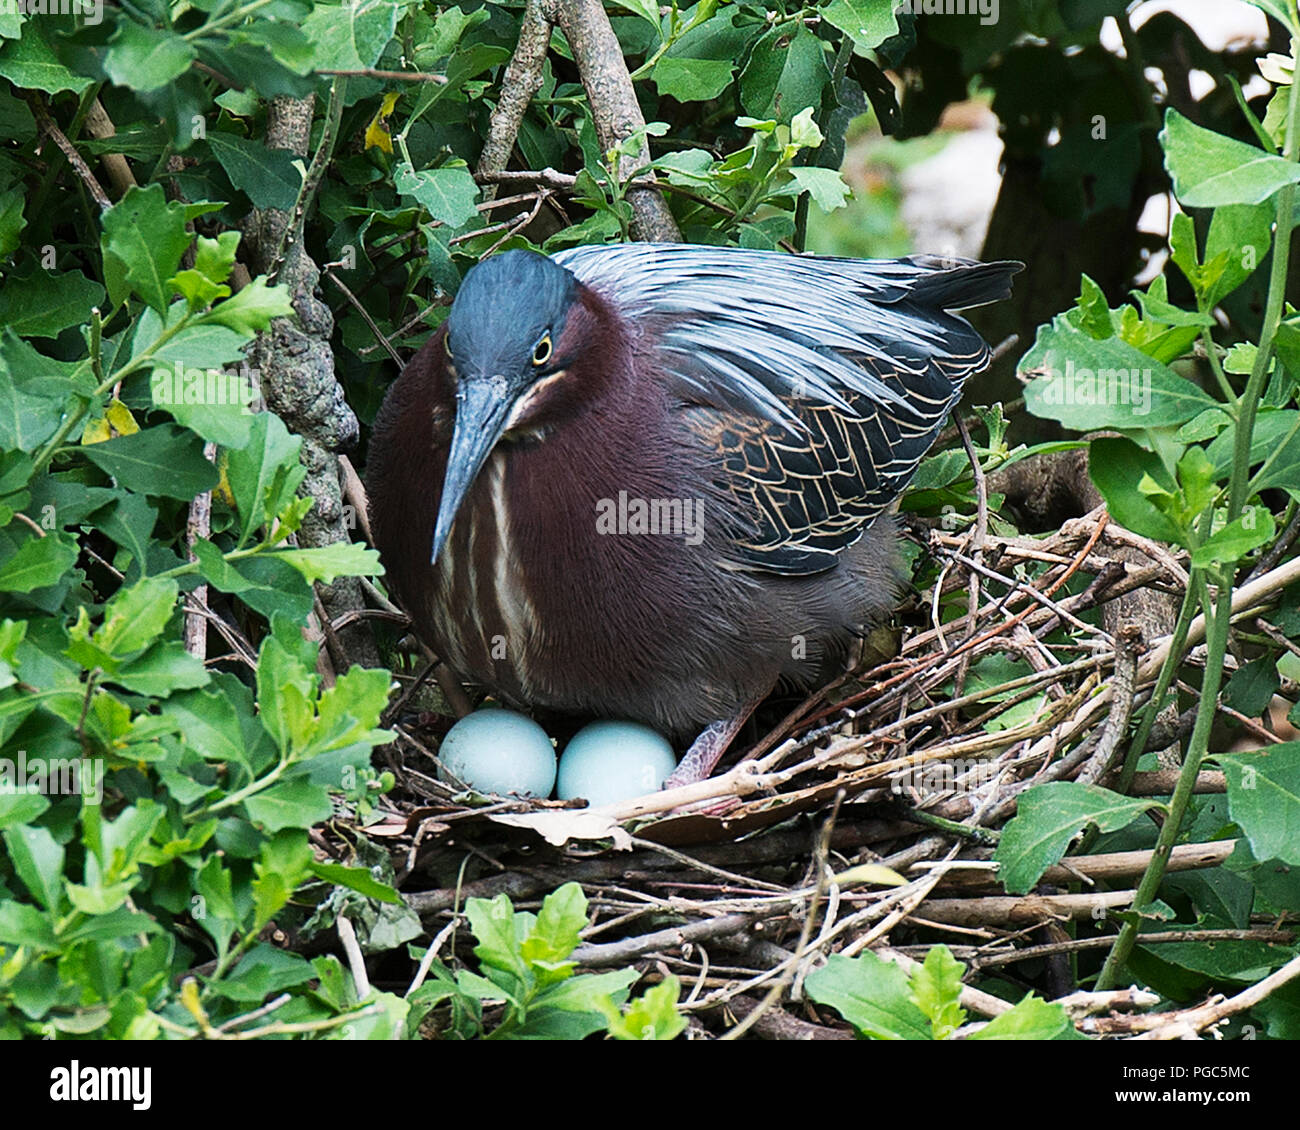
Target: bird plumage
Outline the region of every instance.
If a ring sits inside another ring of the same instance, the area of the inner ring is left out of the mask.
[[[965,321],[947,311],[1004,297],[1016,265],[931,260],[860,261],[679,245],[613,245],[572,249],[547,260],[522,251],[505,253],[471,271],[444,328],[421,349],[394,384],[374,425],[368,473],[372,526],[392,584],[423,637],[461,673],[518,705],[641,721],[681,737],[732,713],[781,678],[802,684],[831,673],[855,632],[888,613],[897,596],[893,536],[886,510],[907,483],[970,375],[988,365],[989,349]],[[491,427],[499,429],[457,505],[442,500],[455,430],[496,398],[506,399]],[[618,499],[700,505],[699,535],[597,528]],[[430,562],[435,526],[445,527],[445,549]],[[543,332],[552,338],[546,364],[537,364]]]

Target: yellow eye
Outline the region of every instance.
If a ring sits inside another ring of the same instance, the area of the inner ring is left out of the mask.
[[[542,366],[550,360],[553,350],[552,338],[548,332],[538,341],[534,349],[532,359],[534,366]]]

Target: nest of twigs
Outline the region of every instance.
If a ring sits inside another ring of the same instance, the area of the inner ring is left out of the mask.
[[[1049,1000],[1067,997],[1083,1031],[1124,1035],[1167,1025],[1170,1018],[1133,1012],[1151,993],[1070,993],[1069,959],[1087,949],[1102,957],[1117,927],[1095,920],[1130,903],[1150,851],[1080,856],[1050,869],[1029,897],[1007,897],[991,860],[998,830],[1015,814],[1018,796],[1031,785],[1070,779],[1115,786],[1127,748],[1130,716],[1149,694],[1164,652],[1132,624],[1108,633],[1103,607],[1141,589],[1181,595],[1188,573],[1170,551],[1118,527],[1100,509],[1045,537],[995,536],[983,524],[963,532],[925,531],[921,536],[939,572],[911,603],[894,657],[813,694],[754,736],[738,741],[717,775],[704,782],[593,810],[572,802],[469,798],[436,779],[436,734],[400,722],[390,761],[400,785],[384,797],[381,820],[357,831],[392,850],[397,880],[443,960],[451,960],[452,923],[468,898],[508,893],[517,908],[535,908],[545,894],[570,880],[583,884],[593,918],[575,957],[583,968],[637,965],[648,980],[677,975],[692,1035],[716,1036],[736,1027],[769,1038],[850,1039],[851,1030],[804,998],[802,981],[833,952],[852,956],[870,948],[907,965],[942,942],[967,966],[967,981],[994,969],[1014,998],[1033,988]],[[1215,866],[1232,850],[1230,842],[1177,849],[1170,869]],[[1169,794],[1178,770],[1132,774],[1122,785],[1132,795]],[[1003,1000],[969,987],[961,1001],[974,1021],[1010,1007]],[[1016,676],[990,683],[986,659],[1000,655],[1016,661]],[[1158,724],[1147,747],[1158,750],[1177,737],[1177,716]],[[863,863],[879,864],[900,878],[887,886],[880,870],[845,874]],[[1223,792],[1222,774],[1203,773],[1200,790]],[[1193,940],[1185,932],[1142,936],[1142,941]],[[1257,600],[1259,583],[1239,589],[1243,608]],[[1231,931],[1268,942],[1276,930]],[[1068,920],[1090,923],[1069,935]]]

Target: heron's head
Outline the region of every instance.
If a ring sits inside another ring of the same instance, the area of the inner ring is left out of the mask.
[[[512,250],[480,262],[468,272],[447,316],[444,344],[456,397],[455,419],[432,547],[432,559],[436,560],[449,535],[456,513],[473,481],[498,442],[512,433],[526,433],[548,390],[566,377],[566,367],[573,359],[564,355],[560,342],[579,291],[574,274],[544,256],[525,250]]]

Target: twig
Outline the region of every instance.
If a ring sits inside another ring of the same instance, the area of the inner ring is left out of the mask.
[[[48,112],[43,99],[39,94],[30,94],[28,101],[41,131],[53,140],[84,184],[101,211],[106,211],[113,206],[111,201],[84,160]]]
[[[1165,1040],[1194,1038],[1203,1030],[1235,1014],[1253,1007],[1268,997],[1272,992],[1300,976],[1300,955],[1259,982],[1233,997],[1177,1013],[1164,1024],[1135,1038],[1142,1040]]]
[[[189,561],[197,560],[194,548],[198,540],[208,538],[211,532],[210,525],[212,498],[211,491],[205,491],[196,496],[191,503],[187,520],[186,539]],[[183,630],[183,643],[186,651],[202,660],[207,656],[207,618],[191,608],[185,614]],[[207,604],[208,585],[204,583],[195,588],[189,595],[195,604],[201,607]],[[210,462],[215,462],[216,444],[208,441],[203,448],[203,456]]]
[[[836,794],[831,810],[820,831],[813,865],[817,876],[816,884],[792,959],[782,964],[783,972],[775,979],[756,1009],[743,1018],[738,1024],[723,1035],[722,1039],[730,1041],[738,1039],[777,1003],[810,949],[817,950],[817,946],[809,947],[809,941],[819,908],[831,878],[831,872],[828,861],[831,833],[845,794],[842,790]]]
[[[977,453],[965,423],[958,413],[954,421],[971,467],[977,502],[976,522],[970,545],[970,553],[973,560],[982,566],[984,562],[983,552],[988,531],[987,481]],[[980,604],[981,580],[979,572],[975,571],[971,576],[966,629],[968,637],[974,636],[976,629],[976,612]],[[963,694],[970,657],[968,653],[962,657],[955,678],[955,690],[957,695]]]
[[[1142,648],[1142,630],[1137,624],[1127,624],[1117,632],[1111,708],[1097,742],[1095,750],[1076,777],[1079,783],[1092,784],[1098,781],[1109,771],[1113,759],[1126,735],[1134,701],[1134,679],[1136,674],[1138,654]]]
[[[369,313],[353,293],[334,271],[331,265],[327,264],[322,267],[323,271],[341,291],[362,317],[375,336],[377,341],[384,346],[392,359],[399,367],[404,367],[405,363],[382,332]]]
[[[1265,603],[1275,594],[1300,578],[1300,557],[1296,557],[1282,565],[1248,582],[1232,593],[1232,615],[1235,617],[1248,610]],[[1155,679],[1169,651],[1169,641],[1165,640],[1154,648],[1139,667],[1138,682],[1143,683]],[[1185,645],[1186,652],[1205,640],[1206,622],[1203,614],[1195,617],[1190,624]]]
[[[345,914],[339,914],[336,920],[337,931],[347,957],[358,1000],[363,1000],[370,995],[370,985],[364,959],[353,926]]]
[[[1108,947],[1114,942],[1114,934],[1102,934],[1097,936],[1027,947],[1006,953],[995,953],[986,956],[976,953],[964,958],[975,969],[994,968],[1023,961]],[[1254,941],[1287,945],[1294,941],[1295,936],[1292,932],[1273,930],[1197,930],[1171,931],[1138,935],[1137,944],[1142,946],[1172,943],[1209,943],[1225,941]]]
[[[387,80],[443,84],[447,83],[447,76],[431,73],[397,71],[369,68],[358,69],[321,69],[316,71],[317,74],[341,77],[361,77]]]
[[[372,546],[374,544],[368,517],[368,501],[364,485],[347,455],[339,453],[338,458],[343,496],[347,504],[351,506],[359,529],[366,543]]]
[[[661,949],[679,948],[683,943],[739,932],[753,923],[754,914],[727,914],[610,943],[580,945],[572,953],[571,960],[584,967],[601,967],[623,964]]]

